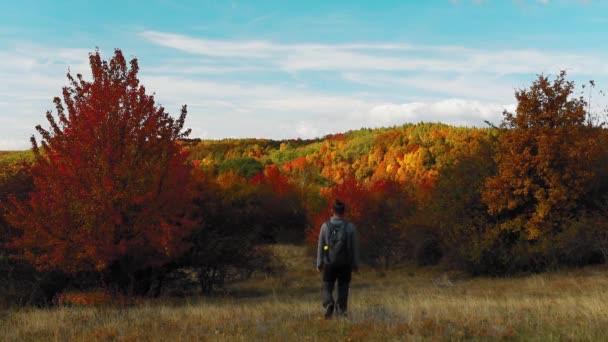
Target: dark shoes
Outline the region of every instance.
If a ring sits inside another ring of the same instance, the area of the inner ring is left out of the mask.
[[[329,304],[326,308],[326,310],[324,316],[325,319],[331,319],[334,314],[334,306],[333,304]],[[338,308],[335,312],[335,316],[339,318],[346,319],[348,318],[348,316],[346,312],[341,310]]]
[[[332,317],[334,310],[334,306],[333,304],[329,304],[326,308],[326,310],[324,316],[325,319],[330,319]]]

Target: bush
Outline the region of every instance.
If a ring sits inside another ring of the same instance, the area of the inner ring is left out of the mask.
[[[442,253],[440,245],[440,241],[436,238],[429,238],[421,241],[416,245],[414,255],[417,266],[436,265],[440,260],[443,254]]]

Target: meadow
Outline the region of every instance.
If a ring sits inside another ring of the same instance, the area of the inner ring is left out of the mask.
[[[7,341],[324,341],[456,341],[463,340],[590,341],[606,340],[608,321],[608,267],[598,266],[505,278],[470,277],[464,274],[446,271],[439,266],[421,268],[412,266],[404,266],[388,270],[363,269],[353,278],[348,319],[322,320],[319,275],[312,268],[313,262],[304,247],[278,246],[274,251],[286,266],[286,273],[276,277],[256,276],[246,281],[228,284],[227,288],[210,297],[163,298],[135,300],[126,305],[111,304],[98,306],[57,306],[49,308],[17,308],[0,310],[0,339]]]

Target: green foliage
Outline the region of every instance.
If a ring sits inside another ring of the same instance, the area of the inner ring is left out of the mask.
[[[16,164],[22,161],[32,162],[34,159],[34,153],[30,150],[23,151],[0,151],[0,165],[9,165]]]
[[[372,146],[375,139],[375,136],[372,131],[361,130],[347,135],[348,139],[346,145],[340,150],[339,154],[344,160],[348,161],[352,161],[357,159],[362,156],[369,154]]]
[[[227,159],[220,163],[218,169],[219,174],[228,173],[226,172],[233,171],[239,175],[247,179],[249,179],[264,170],[264,166],[257,159],[246,157],[248,158],[235,158]]]
[[[486,231],[490,224],[490,217],[487,211],[487,207],[481,199],[485,179],[495,173],[495,165],[491,157],[493,153],[492,144],[486,142],[479,145],[477,150],[469,156],[447,165],[443,168],[436,186],[431,195],[432,200],[418,213],[422,216],[419,220],[438,228],[439,234],[448,263],[462,267],[471,267],[473,271],[477,271],[475,265],[482,262],[483,253],[479,250],[485,247],[479,243],[486,237]]]
[[[322,142],[317,141],[313,141],[308,143],[302,144],[296,144],[292,141],[286,142],[287,147],[284,151],[278,150],[274,150],[270,152],[270,158],[274,163],[279,164],[283,164],[301,157],[312,155],[319,152]]]
[[[201,160],[205,159],[214,160],[223,160],[229,158],[241,158],[250,157],[263,158],[268,155],[270,151],[279,148],[281,142],[265,139],[224,139],[219,141],[205,140],[192,147],[190,151],[190,160]]]

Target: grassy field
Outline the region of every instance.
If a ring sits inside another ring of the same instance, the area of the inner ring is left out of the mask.
[[[599,341],[608,339],[608,267],[597,267],[504,279],[464,277],[430,268],[404,268],[381,273],[366,268],[353,277],[349,319],[322,320],[319,275],[307,267],[313,264],[301,248],[288,248],[284,246],[278,249],[289,269],[284,276],[276,278],[260,277],[230,286],[227,294],[210,298],[165,298],[157,300],[145,300],[132,306],[74,307],[57,307],[49,309],[26,308],[0,312],[0,339],[11,341],[212,341],[220,340],[252,341],[349,341],[456,340]]]

